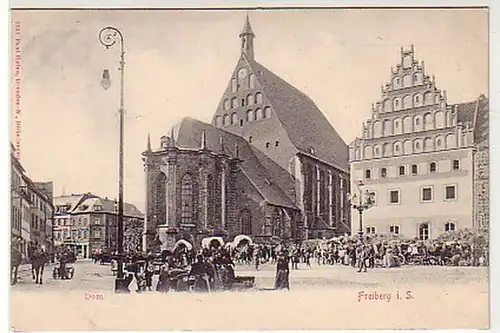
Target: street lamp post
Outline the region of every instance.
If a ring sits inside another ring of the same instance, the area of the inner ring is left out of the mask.
[[[99,33],[99,39],[102,45],[107,49],[119,42],[120,46],[120,59],[119,63],[120,67],[120,95],[119,118],[119,184],[118,207],[118,233],[117,237],[118,257],[118,268],[117,277],[115,285],[115,292],[124,292],[128,291],[128,286],[125,286],[124,281],[125,283],[123,268],[123,219],[123,180],[124,168],[123,164],[124,146],[124,79],[125,61],[124,40],[122,32],[115,27],[109,26],[102,29]],[[103,72],[101,84],[105,90],[109,88],[111,83],[110,78],[109,71],[105,69]]]
[[[370,192],[367,188],[363,193],[362,189],[365,184],[360,180],[357,187],[359,195],[354,194],[353,196],[349,198],[351,203],[352,207],[358,211],[359,215],[359,228],[358,233],[360,240],[362,240],[363,234],[363,212],[366,210],[371,208],[375,203],[375,192]]]

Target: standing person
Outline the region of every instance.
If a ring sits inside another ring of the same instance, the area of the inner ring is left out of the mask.
[[[362,243],[360,243],[357,248],[357,256],[359,263],[359,267],[358,272],[364,271],[362,272],[367,272],[367,267],[366,262],[368,258],[368,252],[367,245],[365,245]]]
[[[289,290],[290,289],[289,282],[289,266],[288,262],[282,252],[278,256],[277,265],[277,269],[275,283],[275,289],[280,290],[285,289]]]
[[[259,270],[260,260],[260,252],[261,252],[259,248],[257,247],[256,247],[253,252],[254,257],[254,261],[255,267],[257,271]]]
[[[151,290],[152,292],[152,281],[154,273],[154,266],[151,259],[148,259],[146,262],[146,269],[145,274],[146,286],[150,292]]]

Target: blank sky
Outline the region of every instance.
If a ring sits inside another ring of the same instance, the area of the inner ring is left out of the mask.
[[[54,180],[55,194],[60,195],[64,186],[67,193],[89,191],[103,196],[116,197],[117,190],[118,134],[118,48],[104,49],[96,36],[102,27],[113,24],[125,35],[126,57],[125,99],[126,107],[125,200],[136,204],[143,211],[145,191],[144,174],[140,153],[146,148],[147,133],[151,133],[153,147],[159,146],[159,137],[184,116],[210,121],[239,57],[239,33],[243,25],[245,12],[239,11],[14,11],[11,18],[21,22],[22,56],[21,104],[22,109],[21,160],[33,180]],[[401,46],[407,48],[414,44],[417,59],[424,60],[428,75],[435,74],[438,88],[446,90],[450,103],[473,100],[482,93],[488,96],[488,12],[483,9],[439,10],[336,9],[299,11],[285,10],[249,12],[253,29],[256,35],[255,46],[258,61],[311,97],[347,143],[360,134],[362,121],[370,116],[371,104],[380,98],[380,86],[389,80],[390,68],[399,62]],[[102,68],[109,68],[113,83],[108,91],[101,90],[100,81]]]

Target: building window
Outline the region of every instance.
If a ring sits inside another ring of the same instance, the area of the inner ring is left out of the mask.
[[[454,185],[446,185],[445,188],[445,200],[455,200],[456,198],[456,186]]]
[[[315,155],[315,149],[313,147],[309,147],[308,150],[310,154]]]
[[[436,172],[437,170],[437,164],[435,162],[431,162],[429,166],[429,171],[432,172]]]
[[[241,99],[241,106],[245,106],[245,99]]]
[[[270,148],[270,144],[268,141],[266,144],[266,148]]]
[[[249,141],[248,139],[249,143],[253,143],[252,142],[253,137],[251,136],[249,136]]]
[[[245,124],[244,123],[243,119],[240,119],[240,125],[241,127]]]
[[[433,200],[433,191],[432,187],[423,187],[421,190],[421,201],[424,202],[432,202]]]
[[[261,104],[262,102],[262,93],[258,92],[257,94],[256,92],[255,99],[256,104]]]
[[[400,202],[400,191],[398,190],[390,190],[389,195],[389,202],[392,204],[399,204]]]
[[[386,168],[382,168],[381,171],[381,176],[382,178],[386,178],[387,176],[387,170]]]
[[[392,234],[399,235],[400,233],[400,226],[398,225],[391,225],[389,228],[389,232]]]
[[[365,178],[367,179],[371,179],[371,171],[372,170],[368,169],[366,170],[365,171]]]
[[[193,224],[193,183],[190,175],[186,174],[182,179],[181,192],[181,224]]]
[[[276,141],[275,144],[276,147],[280,146],[279,145],[279,141]]]
[[[453,170],[459,170],[460,168],[460,161],[458,160],[453,160]]]
[[[254,119],[254,114],[252,110],[248,110],[246,114],[246,118],[247,122],[252,122]]]
[[[233,108],[233,109],[238,107],[237,102],[237,98],[233,97],[235,98],[232,98],[231,103],[231,108]]]
[[[237,123],[237,115],[236,113],[232,113],[231,118],[231,123],[232,125],[236,125]]]
[[[413,175],[417,175],[418,173],[418,165],[414,164],[412,166],[412,173]]]
[[[261,108],[257,108],[255,113],[256,117],[255,115],[256,120],[261,120],[263,117],[263,112]]]
[[[418,237],[421,240],[425,240],[429,239],[429,227],[428,223],[424,223],[419,226]]]
[[[400,166],[399,169],[399,174],[400,176],[404,176],[405,174],[405,166]]]
[[[264,118],[270,118],[271,116],[271,110],[269,106],[268,106],[264,108]]]
[[[456,230],[456,224],[453,222],[447,222],[445,225],[445,232],[454,231]]]
[[[375,234],[376,232],[376,227],[374,226],[366,226],[366,233],[369,234]]]

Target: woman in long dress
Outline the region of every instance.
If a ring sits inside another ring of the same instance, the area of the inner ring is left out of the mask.
[[[280,290],[285,289],[289,290],[290,289],[289,284],[289,267],[288,260],[286,260],[283,254],[278,255],[277,266],[277,270],[275,284],[275,289]]]

